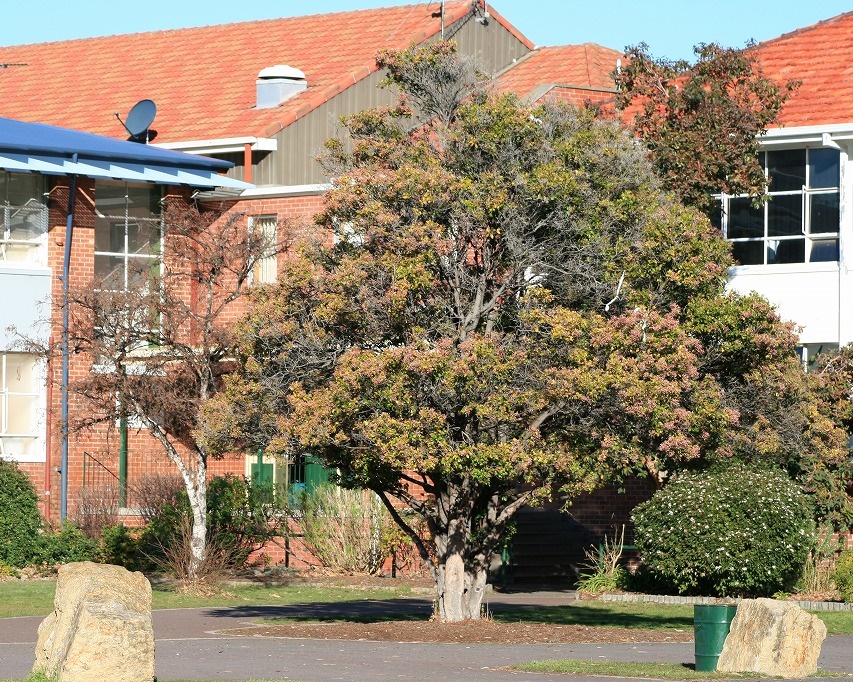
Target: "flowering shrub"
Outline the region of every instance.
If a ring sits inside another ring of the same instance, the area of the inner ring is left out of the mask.
[[[813,541],[814,527],[811,510],[805,497],[785,473],[776,469],[757,468],[738,462],[729,462],[706,471],[679,473],[651,499],[634,509],[635,540],[647,569],[660,583],[681,594],[748,596],[766,596],[791,588],[799,576]]]

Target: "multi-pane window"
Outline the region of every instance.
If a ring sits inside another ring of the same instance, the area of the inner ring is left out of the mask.
[[[38,174],[0,172],[0,201],[2,205],[0,240],[0,262],[7,262],[45,264],[45,248],[48,220],[48,214],[45,199],[45,178]]]
[[[837,261],[839,256],[840,152],[830,148],[769,151],[762,153],[761,160],[767,176],[769,200],[762,206],[756,207],[749,196],[722,196],[719,201],[718,225],[732,244],[734,257],[741,265],[800,263]]]
[[[95,254],[95,275],[105,288],[120,291],[136,286],[145,286],[159,274],[161,247],[160,187],[148,184],[135,184],[120,182],[104,181],[96,183]]]
[[[252,234],[257,236],[263,246],[262,256],[256,261],[253,269],[251,281],[255,284],[266,284],[275,283],[277,279],[277,257],[276,253],[277,229],[277,217],[273,215],[263,215],[249,217],[249,229]]]
[[[14,458],[34,456],[39,440],[39,411],[42,400],[42,378],[39,363],[35,356],[23,353],[0,353],[0,455]]]

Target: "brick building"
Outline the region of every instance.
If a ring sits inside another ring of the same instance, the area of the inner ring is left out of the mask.
[[[121,120],[137,101],[156,102],[156,116],[144,135],[149,148],[187,152],[227,162],[227,179],[218,186],[193,186],[191,181],[165,191],[148,177],[127,178],[124,186],[80,174],[71,258],[73,282],[81,284],[119,257],[144,257],[125,244],[121,253],[103,236],[118,201],[140,226],[157,220],[155,213],[145,214],[154,194],[177,192],[191,201],[227,206],[247,222],[272,231],[285,221],[300,220],[305,230],[316,229],[309,218],[320,209],[329,180],[315,159],[325,139],[342,134],[339,117],[392,102],[392,94],[378,86],[382,76],[375,65],[375,53],[384,48],[400,49],[442,37],[454,39],[463,53],[477,54],[486,69],[498,76],[497,87],[532,99],[553,96],[574,101],[607,98],[613,90],[610,77],[620,53],[593,45],[538,49],[501,15],[481,1],[454,0],[444,3],[426,3],[379,9],[0,48],[0,61],[22,65],[4,71],[0,84],[4,115],[24,121],[49,124],[116,138],[128,137]],[[73,518],[92,495],[120,484],[132,487],[145,474],[172,472],[171,463],[144,433],[132,428],[124,442],[119,428],[97,430],[69,439],[67,471],[68,513]],[[45,514],[55,519],[59,514],[61,443],[58,367],[33,374],[32,398],[38,401],[40,416],[26,451],[9,446],[2,452],[27,470],[45,496]],[[62,270],[67,183],[60,179],[49,188],[47,206],[50,220],[39,233],[39,299],[53,300],[54,313],[62,291],[55,275]],[[211,473],[260,473],[297,480],[322,480],[323,472],[315,462],[301,463],[297,469],[259,460],[254,452],[211,463]],[[255,273],[257,282],[275,281],[277,267],[273,261]],[[0,325],[16,323],[13,305],[0,306]],[[3,250],[0,268],[20,274],[23,269]],[[72,373],[92,370],[80,358],[72,365]],[[141,239],[136,246],[154,254],[153,240]],[[7,196],[7,209],[15,210],[14,197]],[[0,441],[13,443],[11,430]],[[42,96],[46,82],[52,96]],[[133,512],[131,500],[124,511]]]
[[[192,181],[159,182],[145,176],[123,177],[123,188],[104,178],[80,173],[71,274],[83,282],[97,271],[99,260],[131,255],[100,244],[101,203],[129,202],[127,215],[143,205],[152,191],[177,193],[189,200],[227,206],[247,222],[272,231],[285,221],[302,218],[304,230],[318,230],[309,219],[321,206],[330,179],[315,160],[325,139],[343,135],[339,117],[392,102],[392,94],[382,89],[374,55],[382,48],[403,48],[444,37],[454,39],[463,53],[475,54],[496,78],[495,87],[533,101],[550,98],[576,103],[609,101],[613,92],[612,75],[622,52],[591,44],[537,48],[489,3],[478,0],[452,0],[386,8],[0,48],[0,62],[22,65],[3,70],[0,92],[4,116],[124,139],[128,133],[117,118],[142,99],[156,102],[157,114],[146,136],[150,147],[188,152],[228,162],[227,182],[193,186]],[[802,79],[803,85],[783,111],[779,127],[763,138],[769,164],[797,180],[759,215],[751,213],[741,197],[721,197],[721,226],[742,262],[731,274],[732,288],[759,291],[778,305],[783,315],[803,325],[804,355],[853,340],[849,263],[853,234],[853,179],[849,158],[853,121],[843,93],[853,89],[853,75],[840,65],[853,50],[853,12],[759,45],[764,70],[773,77]],[[30,194],[44,193],[46,221],[30,241],[13,239],[19,188],[7,179],[16,169],[1,153],[0,168],[6,173],[4,235],[0,240],[0,276],[15,276],[35,293],[0,305],[0,328],[34,323],[33,300],[59,300],[68,184],[61,175],[42,190],[36,172]],[[20,461],[45,495],[45,513],[57,518],[60,452],[58,391],[45,368],[20,373],[4,336],[3,369],[27,378],[29,388],[10,384],[3,373],[2,396],[38,406],[25,443],[7,421],[0,426],[1,455]],[[108,429],[70,442],[67,471],[71,514],[84,491],[112,485],[123,475],[131,484],[145,473],[171,472],[170,463],[144,435],[131,432],[122,473],[118,432]],[[598,521],[576,504],[572,523],[583,542],[591,542],[625,519],[634,497],[611,498],[598,496],[588,502]],[[213,463],[212,472],[260,473],[296,480],[322,479],[322,471],[310,461],[297,471],[249,453]],[[541,558],[567,575],[575,558]],[[276,279],[274,261],[255,273],[259,283]],[[31,250],[36,265],[21,265],[22,254]],[[774,205],[785,214],[777,227]],[[74,371],[90,371],[82,363]]]

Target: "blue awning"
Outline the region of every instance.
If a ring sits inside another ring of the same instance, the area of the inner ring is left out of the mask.
[[[48,175],[77,175],[87,177],[209,188],[225,187],[235,189],[248,189],[254,185],[219,174],[234,166],[230,162],[146,145],[43,124],[29,123],[0,117],[0,169],[16,172],[35,172]]]

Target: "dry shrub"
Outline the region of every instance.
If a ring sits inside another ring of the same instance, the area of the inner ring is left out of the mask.
[[[192,518],[183,513],[177,522],[176,533],[170,536],[167,541],[158,541],[158,551],[147,555],[149,560],[162,572],[173,577],[177,583],[179,591],[202,595],[216,594],[221,591],[221,586],[231,567],[230,553],[227,548],[220,547],[214,539],[208,541],[204,558],[193,575],[190,573],[188,557],[192,556],[191,548],[192,532]]]
[[[132,486],[130,492],[140,516],[147,522],[158,516],[165,506],[177,504],[180,493],[185,489],[180,476],[173,474],[144,474],[137,483]]]
[[[380,572],[386,556],[382,540],[393,521],[377,496],[368,490],[347,490],[331,485],[322,485],[304,496],[302,521],[305,541],[313,553],[326,567],[345,572],[374,574]]]
[[[836,558],[842,547],[842,542],[834,534],[831,527],[823,527],[816,532],[814,543],[810,550],[804,565],[801,579],[797,591],[807,595],[818,595],[830,593],[835,590],[833,575],[835,568]]]
[[[75,525],[89,537],[99,537],[104,527],[113,526],[118,523],[119,497],[118,484],[102,484],[104,485],[89,486],[81,488],[77,497],[76,512],[73,520]]]

